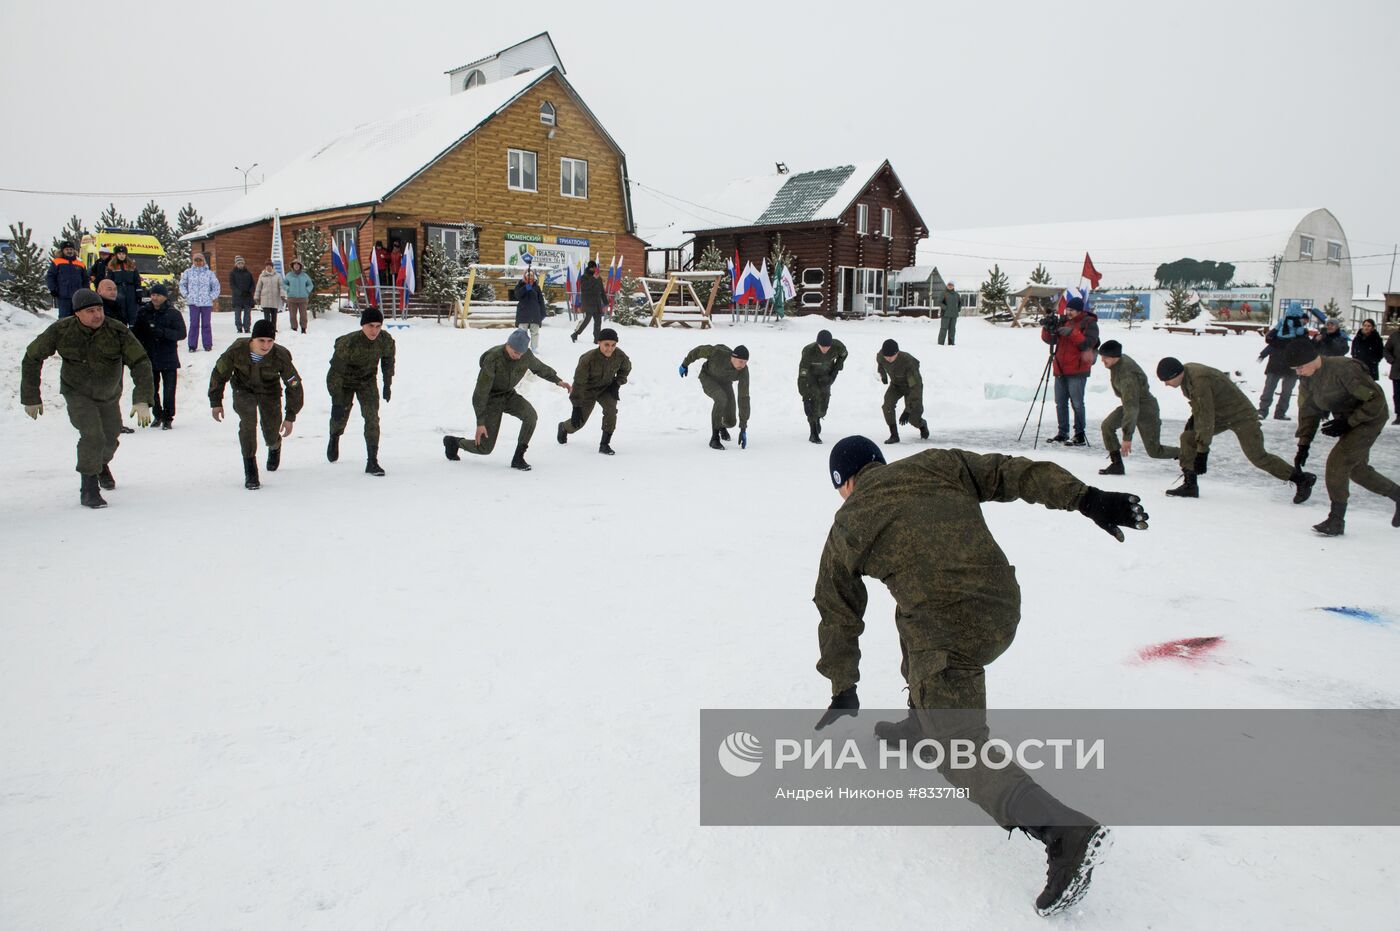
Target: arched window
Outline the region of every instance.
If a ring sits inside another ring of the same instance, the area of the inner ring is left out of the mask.
[[[552,103],[545,100],[540,107],[540,122],[546,126],[556,126],[556,111]]]
[[[464,81],[464,89],[471,89],[486,82],[486,78],[483,72],[479,69],[475,69],[468,73]]]

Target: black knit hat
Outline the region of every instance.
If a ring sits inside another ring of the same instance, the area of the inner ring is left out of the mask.
[[[157,283],[150,286],[149,293],[152,295],[168,296],[168,287],[162,283]]]
[[[831,332],[828,330],[823,329],[817,334],[816,341],[816,345],[825,347],[832,345],[833,339]]]
[[[750,357],[749,351],[745,345],[737,345],[732,352],[732,356],[747,361]]]
[[[1122,357],[1122,347],[1120,342],[1116,340],[1108,340],[1101,344],[1098,351],[1101,356],[1106,356],[1116,358]]]
[[[597,342],[608,341],[618,342],[619,338],[615,329],[609,328],[605,328],[600,330],[597,338]]]
[[[383,323],[384,319],[383,313],[379,308],[373,307],[368,307],[362,311],[360,318],[360,322],[361,326],[372,323]]]
[[[598,267],[597,262],[590,260],[587,264],[585,271],[596,271]]]
[[[1296,368],[1310,363],[1320,355],[1317,345],[1309,338],[1293,338],[1284,341],[1282,346],[1275,351],[1280,352],[1282,362],[1290,368]]]
[[[863,436],[856,435],[843,438],[834,445],[829,456],[829,470],[834,487],[839,488],[847,481],[867,465],[873,462],[884,463],[885,459],[879,447],[873,441]]]
[[[103,306],[103,300],[96,292],[90,289],[84,288],[74,292],[71,299],[72,308],[75,312],[84,309],[95,306]]]
[[[1165,357],[1159,361],[1156,371],[1158,379],[1165,382],[1184,372],[1184,365],[1177,359],[1173,357]]]
[[[59,243],[59,250],[61,251],[65,249],[75,248],[73,241],[65,240]]]
[[[276,333],[275,324],[270,320],[264,319],[256,321],[253,325],[251,332],[251,338],[255,339],[262,338],[271,338],[275,339]]]
[[[883,343],[880,352],[881,356],[889,356],[896,355],[899,351],[898,343],[893,339],[886,339]]]

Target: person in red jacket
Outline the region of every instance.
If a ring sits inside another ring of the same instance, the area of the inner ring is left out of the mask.
[[[1086,445],[1084,396],[1087,380],[1095,362],[1099,338],[1096,314],[1086,313],[1082,298],[1074,297],[1067,302],[1065,316],[1049,315],[1042,320],[1041,340],[1051,345],[1058,430],[1048,442],[1080,446]],[[1072,404],[1074,415],[1074,433],[1071,441],[1069,411]]]

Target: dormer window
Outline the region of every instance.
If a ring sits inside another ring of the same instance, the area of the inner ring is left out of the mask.
[[[552,127],[556,125],[556,111],[552,103],[545,101],[540,108],[540,122],[544,125]]]
[[[483,71],[479,69],[474,69],[468,73],[464,80],[464,90],[473,88],[482,85],[487,81]]]

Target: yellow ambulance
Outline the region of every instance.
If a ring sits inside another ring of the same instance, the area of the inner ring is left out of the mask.
[[[96,232],[83,237],[79,250],[79,257],[90,272],[97,261],[101,250],[113,251],[118,246],[125,246],[129,256],[135,263],[142,280],[143,290],[158,282],[169,285],[173,283],[173,277],[165,272],[161,261],[166,253],[157,238],[141,229],[99,228]]]

